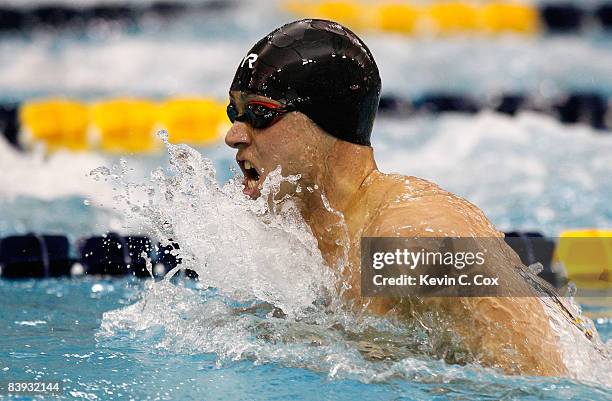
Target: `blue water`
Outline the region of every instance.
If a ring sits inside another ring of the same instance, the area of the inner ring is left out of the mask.
[[[263,400],[350,400],[361,399],[384,400],[520,400],[612,400],[612,393],[609,388],[557,378],[550,379],[506,376],[477,367],[466,367],[453,371],[440,362],[431,362],[428,369],[412,370],[408,377],[390,378],[384,382],[370,383],[363,377],[330,378],[328,373],[299,368],[286,367],[273,363],[257,364],[249,360],[219,360],[215,354],[182,352],[155,349],[158,338],[118,335],[109,338],[97,339],[103,312],[131,305],[138,299],[143,289],[142,281],[127,279],[107,280],[90,279],[36,281],[0,281],[1,303],[0,316],[0,380],[62,380],[66,398],[97,400],[102,399]],[[604,340],[612,338],[612,320],[601,319],[595,323]],[[205,304],[210,297],[207,291],[194,288],[194,283],[186,283],[202,298],[198,302]]]
[[[151,329],[118,331],[102,337],[103,313],[133,305],[147,295],[142,281],[130,279],[104,280],[90,278],[36,281],[0,281],[0,380],[62,380],[66,398],[97,400],[117,399],[272,400],[514,400],[612,400],[610,387],[560,378],[509,377],[484,368],[447,366],[443,362],[411,358],[391,368],[388,377],[379,375],[386,365],[376,365],[377,371],[350,371],[362,358],[347,351],[348,363],[321,361],[321,365],[339,365],[337,373],[301,359],[273,358],[285,350],[282,345],[268,344],[267,359],[205,352],[197,344],[159,347],[169,327],[164,320]],[[471,116],[446,115],[438,118],[378,119],[372,137],[380,170],[425,177],[481,206],[499,230],[534,229],[555,237],[565,228],[612,227],[612,136],[581,125],[563,126],[550,117],[527,112],[514,118],[487,113]],[[169,25],[150,24],[138,31],[98,29],[87,33],[66,32],[4,37],[0,44],[0,100],[25,100],[38,96],[62,95],[87,100],[124,95],[160,98],[185,94],[208,95],[224,100],[234,67],[252,42],[289,18],[271,3],[244,1],[237,9],[189,16]],[[477,96],[517,90],[548,99],[570,90],[593,90],[612,95],[612,43],[606,35],[582,37],[409,39],[399,36],[368,33],[364,37],[379,63],[385,92],[408,98],[433,90],[453,90]],[[93,167],[115,164],[119,158],[101,155],[52,155],[41,160],[27,154],[15,154],[0,144],[0,236],[33,231],[67,234],[72,239],[122,228],[121,215],[97,204],[113,196],[112,187],[85,177]],[[219,182],[229,178],[235,152],[221,145],[199,150],[216,164]],[[612,340],[612,309],[609,304],[584,306],[604,341]],[[152,169],[168,164],[166,154],[128,157],[135,176],[147,177]],[[206,309],[214,309],[217,295],[190,282],[180,282],[192,289],[194,302]],[[168,314],[184,304],[170,297],[166,305]],[[185,326],[201,324],[197,319],[185,318]],[[186,339],[204,340],[186,329]]]

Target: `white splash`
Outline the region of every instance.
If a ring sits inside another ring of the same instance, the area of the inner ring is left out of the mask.
[[[240,184],[233,179],[222,187],[217,183],[212,162],[187,145],[174,145],[167,143],[171,168],[169,172],[158,169],[152,172],[150,183],[124,183],[117,186],[125,192],[114,195],[115,203],[122,203],[127,222],[131,228],[153,234],[163,242],[173,241],[181,245],[180,256],[183,260],[183,266],[198,272],[202,284],[218,289],[223,295],[243,301],[256,299],[274,305],[290,316],[297,316],[330,291],[334,290],[335,280],[331,269],[325,266],[316,242],[293,203],[289,201],[280,202],[269,205],[265,194],[277,193],[281,181],[295,181],[295,177],[281,177],[279,171],[271,171],[264,185],[263,194],[257,201],[252,201],[242,194]],[[91,174],[120,181],[126,178],[105,168],[98,168]]]
[[[263,196],[254,202],[242,194],[238,179],[219,187],[212,163],[191,147],[166,143],[170,156],[170,170],[156,169],[146,184],[125,182],[125,177],[102,168],[97,173],[119,183],[115,201],[126,203],[127,219],[133,227],[155,235],[158,240],[179,242],[182,266],[199,272],[200,281],[195,289],[173,284],[168,277],[160,282],[148,282],[140,300],[132,306],[104,313],[98,341],[141,341],[159,351],[191,354],[214,353],[221,364],[234,360],[250,360],[256,363],[274,363],[326,372],[331,378],[351,378],[365,382],[386,381],[396,377],[425,382],[441,382],[483,375],[489,380],[506,380],[499,373],[477,366],[464,367],[448,365],[431,357],[435,341],[415,324],[349,312],[340,305],[336,277],[323,261],[313,236],[290,201],[269,204],[267,194],[275,193],[283,179],[295,182],[296,177],[281,177],[278,170],[270,174],[264,185]],[[589,344],[583,343],[565,358],[583,358],[568,364],[572,371],[570,377],[606,383],[601,377],[585,374],[590,368],[606,372],[610,362],[596,356]],[[567,324],[559,321],[559,336],[565,333]],[[119,171],[128,167],[124,161]]]
[[[50,154],[35,150],[31,152],[20,152],[5,141],[4,137],[0,135],[0,171],[6,172],[0,175],[0,199],[11,200],[18,196],[26,196],[48,200],[69,196],[79,196],[88,197],[99,200],[111,200],[113,193],[112,188],[108,185],[97,183],[87,177],[88,172],[98,166],[109,163],[109,159],[93,153],[61,151]]]

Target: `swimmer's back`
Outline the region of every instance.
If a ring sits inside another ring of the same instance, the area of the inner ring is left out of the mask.
[[[460,297],[452,298],[424,297],[408,303],[391,299],[374,301],[372,311],[376,313],[388,313],[393,311],[409,318],[432,311],[444,321],[450,323],[449,327],[440,326],[439,330],[449,329],[460,337],[474,360],[478,360],[489,366],[499,367],[509,373],[523,373],[543,375],[558,375],[566,371],[546,314],[538,299],[534,297]],[[494,237],[504,237],[492,225],[481,211],[467,200],[446,191],[434,184],[420,178],[378,173],[366,179],[367,190],[361,198],[367,205],[369,219],[362,233],[363,237]],[[487,267],[502,277],[516,278],[515,267],[522,266],[517,254],[505,250],[503,245],[487,259]]]
[[[419,236],[440,237],[447,236],[470,237],[498,237],[502,236],[487,219],[482,211],[468,201],[439,187],[438,185],[418,177],[378,173],[376,177],[371,177],[369,204],[377,205],[375,212],[371,212],[371,222],[363,236]],[[381,235],[383,230],[386,235]]]

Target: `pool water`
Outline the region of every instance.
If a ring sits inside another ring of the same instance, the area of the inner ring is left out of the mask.
[[[213,162],[187,146],[168,145],[169,167],[155,170],[145,180],[124,160],[118,166],[97,168],[92,176],[112,193],[95,198],[101,210],[120,197],[127,207],[117,207],[115,213],[122,216],[123,231],[135,230],[160,238],[170,236],[180,243],[184,266],[197,271],[202,279],[198,283],[177,278],[155,282],[151,280],[83,278],[36,281],[0,281],[0,291],[5,301],[0,318],[7,323],[1,330],[1,370],[5,378],[62,380],[69,398],[102,399],[346,399],[365,396],[376,399],[610,399],[610,361],[579,342],[569,358],[578,358],[578,370],[569,378],[515,377],[475,365],[459,366],[432,359],[430,339],[412,325],[381,318],[356,315],[334,304],[320,304],[321,295],[333,291],[333,279],[318,253],[313,239],[290,210],[270,214],[262,200],[254,202],[241,197],[239,184],[231,181],[219,186]],[[612,336],[609,303],[585,306],[585,314],[592,316],[605,352],[609,352]],[[287,315],[279,314],[262,302],[279,307]]]
[[[612,169],[609,162],[612,146],[611,136],[582,125],[563,125],[551,117],[532,113],[522,113],[514,118],[489,112],[483,112],[474,116],[448,115],[407,119],[379,118],[375,124],[372,140],[378,165],[381,171],[412,175],[428,179],[476,204],[500,230],[535,230],[555,238],[565,229],[596,227],[605,229],[612,226]],[[92,180],[88,173],[97,167],[117,164],[120,157],[89,153],[57,153],[49,156],[19,152],[0,140],[0,169],[8,173],[0,176],[0,207],[4,212],[0,219],[0,235],[9,235],[16,232],[47,231],[66,233],[76,237],[123,229],[122,218],[113,213],[113,208],[97,208],[98,203],[110,203],[114,195],[113,187],[107,183]],[[234,151],[221,142],[210,147],[197,150],[211,159],[217,171],[217,180],[222,183],[233,177],[230,168],[236,168]],[[154,155],[137,155],[125,156],[135,180],[143,182],[154,169],[168,164],[167,152]],[[87,198],[91,207],[82,204]]]
[[[325,400],[385,399],[402,400],[612,400],[611,360],[594,360],[585,351],[580,379],[508,376],[476,365],[452,366],[427,356],[427,342],[418,330],[395,322],[314,308],[321,294],[315,284],[330,282],[310,237],[295,220],[273,217],[271,226],[261,223],[262,205],[241,199],[231,183],[235,152],[220,143],[204,149],[169,148],[170,154],[112,156],[104,154],[18,152],[0,139],[0,236],[30,232],[63,233],[72,240],[106,232],[141,233],[161,239],[171,234],[185,250],[185,264],[201,273],[199,284],[179,277],[155,283],[150,280],[85,278],[13,281],[0,280],[0,380],[62,380],[66,399]],[[561,125],[553,117],[527,112],[511,117],[484,111],[475,115],[449,115],[403,119],[380,117],[374,125],[373,143],[380,170],[427,178],[477,204],[500,230],[537,230],[554,237],[564,229],[588,227],[612,228],[612,136],[583,125]],[[86,101],[119,94],[157,98],[196,93],[224,99],[235,65],[252,42],[289,18],[272,3],[243,1],[239,7],[208,15],[191,15],[169,25],[151,25],[137,32],[95,30],[85,35],[71,32],[4,37],[0,42],[0,71],[1,100],[26,100],[36,96],[65,95]],[[609,96],[612,92],[612,43],[604,37],[407,39],[399,36],[368,33],[364,37],[380,65],[384,92],[410,98],[431,90],[456,91],[476,96],[521,90],[545,98],[576,90],[596,90]],[[607,350],[612,349],[612,306],[607,301],[582,300],[585,315],[591,317]],[[282,306],[286,318],[259,302]]]
[[[370,367],[370,371],[351,371],[350,361],[337,361],[332,371],[294,366],[267,361],[259,361],[254,357],[238,357],[240,351],[224,357],[198,349],[198,344],[174,344],[177,349],[158,346],[164,329],[150,327],[137,334],[127,332],[107,337],[99,337],[103,313],[134,304],[142,295],[144,283],[138,280],[63,279],[38,281],[0,281],[3,305],[0,311],[0,321],[5,322],[0,329],[0,375],[5,379],[64,380],[65,398],[96,400],[105,399],[284,400],[352,400],[356,399],[437,400],[498,400],[502,399],[541,400],[610,400],[610,389],[600,384],[591,384],[560,378],[511,377],[478,367],[448,367],[443,362],[411,359],[397,366],[385,377],[380,375],[380,369]],[[205,308],[211,297],[209,291],[197,288],[193,282],[186,282],[195,303]],[[612,321],[606,317],[594,320],[602,339],[612,339]],[[178,305],[166,298],[164,314],[171,314]],[[322,351],[320,364],[324,366],[328,364]],[[334,358],[334,350],[327,350],[330,358]],[[360,358],[347,352],[347,358]],[[197,338],[192,332],[188,334],[191,340]],[[161,328],[164,318],[159,316]]]

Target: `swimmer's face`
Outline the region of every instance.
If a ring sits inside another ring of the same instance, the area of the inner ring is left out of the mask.
[[[236,160],[244,175],[243,183],[244,187],[243,192],[253,199],[258,198],[266,176],[279,165],[283,176],[299,174],[304,178],[312,177],[317,164],[321,139],[321,135],[315,131],[314,124],[305,116],[298,112],[281,113],[270,126],[263,128],[255,128],[247,121],[241,121],[235,120],[225,139],[227,145],[238,150]],[[257,107],[263,104],[269,104],[272,108],[284,106],[278,102],[265,97],[234,91],[230,93],[230,104],[238,115],[242,115],[250,107]],[[282,184],[280,196],[296,190],[287,184]]]

